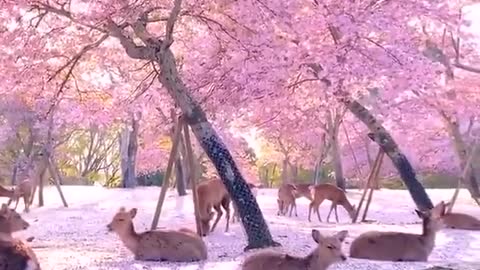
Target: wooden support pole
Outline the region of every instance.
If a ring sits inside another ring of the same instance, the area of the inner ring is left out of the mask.
[[[56,187],[61,199],[64,206],[64,207],[68,207],[68,205],[65,198],[60,185],[60,176],[58,170],[51,157],[48,157],[48,166],[50,173],[54,180],[54,183]]]
[[[183,118],[179,117],[174,133],[172,146],[164,178],[162,184],[161,190],[152,222],[151,226],[151,230],[155,230],[157,228],[159,219],[161,212],[162,207],[165,199],[169,184],[169,180],[171,176],[173,165],[177,155],[177,152],[183,125]]]
[[[478,146],[477,140],[475,139],[473,143],[474,144],[469,154],[464,168],[461,177],[458,179],[457,186],[454,192],[446,210],[447,213],[451,213],[458,196],[460,189],[463,180],[468,179],[469,174],[471,170],[471,164],[477,150]],[[478,205],[479,201],[475,198],[474,199]]]
[[[365,209],[362,218],[362,222],[366,220],[367,213],[369,209],[369,207],[373,197],[373,193],[376,187],[379,186],[378,183],[378,176],[383,162],[384,152],[380,150],[381,151],[380,154],[381,156],[375,171],[373,178],[371,179],[371,183],[369,186],[369,193],[366,204],[365,205]]]
[[[194,213],[197,232],[198,235],[201,236],[203,235],[200,217],[198,202],[198,198],[196,182],[197,182],[194,164],[193,151],[190,138],[190,133],[188,125],[184,125],[184,134],[185,150],[186,158],[188,162],[189,166],[189,176],[192,190],[192,194],[194,207]]]
[[[353,223],[357,222],[362,206],[368,191],[371,186],[372,181],[375,176],[377,169],[381,163],[381,161],[383,158],[384,153],[382,149],[380,147],[379,150],[368,178],[366,182],[365,183],[364,190],[361,198],[354,218],[352,222]]]

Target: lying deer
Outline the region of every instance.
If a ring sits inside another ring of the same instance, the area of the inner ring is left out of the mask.
[[[416,210],[417,214],[422,218],[423,224],[423,230],[422,234],[414,234],[398,232],[388,232],[372,231],[364,233],[357,237],[352,243],[350,249],[350,257],[355,258],[383,261],[421,261],[426,262],[434,247],[436,234],[443,226],[442,218],[445,213],[445,204],[441,202],[431,210],[423,212]]]
[[[38,260],[31,247],[21,240],[17,239],[12,236],[13,233],[18,231],[25,230],[29,227],[29,223],[24,220],[17,212],[12,209],[9,209],[6,204],[2,204],[0,211],[0,269],[22,269],[41,270],[40,265]]]
[[[287,183],[289,184],[283,184],[279,187],[278,192],[277,205],[278,203],[278,210],[277,215],[285,215],[289,211],[288,210],[290,206],[290,211],[289,216],[291,217],[293,209],[295,209],[295,216],[298,216],[297,211],[296,204],[295,199],[296,201],[295,192],[296,194],[296,189],[295,185],[291,184]]]
[[[296,190],[295,197],[297,198],[304,197],[311,201],[313,200],[313,198],[311,192],[311,187],[315,185],[304,183],[300,183],[302,184],[295,184]]]
[[[331,265],[337,262],[345,261],[347,258],[342,251],[342,244],[348,233],[347,231],[341,231],[332,236],[323,236],[318,230],[312,230],[312,237],[318,245],[310,254],[305,257],[298,257],[271,251],[262,251],[252,255],[245,260],[242,265],[242,270],[262,270],[266,269],[273,270],[326,270]]]
[[[337,223],[339,222],[337,210],[337,205],[341,205],[347,212],[353,221],[356,211],[355,206],[351,204],[346,196],[345,192],[341,189],[331,184],[318,184],[320,185],[311,186],[311,191],[313,199],[309,206],[308,221],[311,221],[311,213],[313,209],[317,214],[319,221],[322,222],[319,210],[320,206],[324,200],[328,200],[332,201],[329,213],[327,217],[327,222],[329,222],[329,219],[333,209],[334,210]]]
[[[462,213],[445,213],[445,214],[442,219],[443,222],[446,228],[452,229],[469,230],[476,231],[480,231],[480,220],[470,215]],[[451,203],[450,202],[446,203],[445,204],[448,209],[448,205]]]
[[[226,216],[226,225],[225,232],[229,232],[230,210],[230,197],[224,185],[219,178],[202,182],[197,186],[197,194],[200,218],[201,222],[202,232],[202,236],[206,236],[211,232],[213,232],[217,225],[223,214],[221,207],[225,208]],[[210,222],[213,218],[214,214],[212,211],[212,206],[217,213],[216,219],[210,228]]]
[[[203,260],[207,259],[207,250],[205,244],[201,238],[193,232],[187,229],[182,229],[178,231],[170,230],[164,230],[146,231],[138,234],[134,229],[133,220],[137,213],[136,207],[126,212],[125,207],[121,207],[118,212],[114,215],[113,220],[107,225],[108,231],[114,231],[120,238],[123,243],[134,255],[135,260],[154,261],[189,262]]]
[[[232,218],[232,223],[235,223],[237,218],[238,220],[240,219],[239,217],[238,210],[234,202],[232,200],[232,204],[234,212]],[[253,195],[256,199],[257,193],[257,186],[251,183],[247,183],[248,186],[252,192]]]
[[[14,194],[10,198],[10,199],[7,204],[10,205],[14,200],[16,203],[14,208],[15,210],[17,209],[20,197],[23,197],[24,205],[25,205],[24,212],[29,212],[29,208],[33,200],[31,199],[32,195],[33,187],[32,182],[28,179],[26,179],[17,184],[17,185],[14,189]]]

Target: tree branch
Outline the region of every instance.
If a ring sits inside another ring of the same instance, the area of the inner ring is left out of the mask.
[[[118,25],[109,18],[106,26],[109,31],[110,36],[118,38],[122,46],[125,50],[128,56],[134,59],[148,60],[153,59],[154,55],[155,55],[155,51],[150,48],[143,46],[139,46],[134,43],[133,39],[123,34],[123,30],[126,26],[123,25],[121,26]]]
[[[174,6],[167,21],[166,28],[166,32],[165,39],[162,45],[161,50],[162,52],[169,48],[170,46],[173,42],[173,31],[175,23],[181,10],[181,8],[182,0],[175,0],[174,2]]]

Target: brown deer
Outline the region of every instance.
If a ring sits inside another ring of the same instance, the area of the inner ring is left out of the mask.
[[[116,233],[120,238],[123,243],[134,255],[135,260],[152,261],[189,262],[204,260],[207,258],[207,250],[205,244],[201,238],[189,229],[180,229],[179,231],[171,230],[162,230],[146,231],[141,233],[137,233],[134,227],[133,220],[137,213],[136,207],[126,212],[125,207],[121,207],[107,226],[108,230]]]
[[[29,227],[29,223],[24,220],[17,212],[12,209],[9,209],[6,204],[2,204],[0,211],[0,269],[25,269],[40,270],[40,264],[35,254],[30,246],[29,246],[23,241],[19,239],[13,238],[12,233],[26,229]]]
[[[317,214],[319,221],[322,222],[319,210],[320,206],[324,200],[328,200],[332,201],[329,213],[327,217],[327,222],[329,222],[329,219],[333,209],[334,210],[337,223],[339,222],[337,210],[337,205],[341,205],[347,212],[353,221],[356,211],[355,206],[351,204],[346,196],[345,192],[341,189],[331,184],[321,184],[317,185],[311,186],[311,191],[313,199],[309,206],[308,221],[311,221],[311,213],[313,209]]]
[[[16,210],[18,206],[20,198],[23,197],[24,205],[24,212],[28,213],[29,211],[30,206],[33,201],[32,199],[33,183],[28,179],[26,179],[17,184],[17,185],[14,189],[14,193],[7,203],[9,206],[12,202],[16,201],[14,209]]]
[[[232,223],[235,223],[237,218],[239,221],[240,217],[239,219],[238,209],[233,201],[232,200],[232,204],[234,212],[232,218]],[[257,194],[257,187],[256,185],[251,183],[247,183],[248,186],[252,192],[253,196],[256,198]]]
[[[10,199],[14,196],[14,189],[9,189],[1,185],[0,186],[0,197],[6,197]]]
[[[253,254],[244,261],[242,265],[242,270],[261,270],[265,269],[274,270],[325,270],[330,266],[335,263],[346,260],[347,258],[342,251],[342,244],[348,233],[347,231],[341,231],[332,236],[323,236],[318,230],[312,230],[312,237],[318,245],[310,254],[305,257],[298,257],[271,251],[263,251]]]
[[[278,203],[278,210],[277,215],[285,215],[289,211],[288,210],[290,206],[290,211],[289,216],[291,217],[293,209],[295,209],[295,216],[298,216],[297,211],[295,199],[296,188],[295,185],[288,183],[287,184],[283,184],[279,187],[278,192],[277,205]]]
[[[470,215],[462,213],[445,213],[445,214],[442,219],[443,222],[446,228],[453,229],[467,230],[476,231],[480,231],[480,220]],[[446,203],[445,204],[447,208],[450,203],[450,202]]]
[[[442,218],[445,213],[445,204],[441,202],[432,209],[424,212],[416,210],[417,214],[422,218],[423,224],[423,229],[422,234],[414,234],[398,232],[388,232],[372,231],[364,233],[357,237],[352,243],[350,249],[350,257],[355,258],[383,261],[421,261],[426,262],[435,245],[435,239],[437,231],[443,228]]]
[[[296,190],[295,197],[297,198],[304,197],[311,201],[313,200],[313,199],[310,188],[315,185],[306,183],[301,183],[299,184],[294,184],[296,188]]]
[[[200,183],[197,187],[197,194],[200,218],[202,230],[202,236],[206,236],[211,232],[213,232],[222,216],[223,216],[222,207],[225,209],[226,215],[226,225],[225,232],[229,232],[230,210],[230,197],[224,185],[219,178],[208,180]],[[214,214],[212,211],[212,206],[217,213],[216,219],[210,228],[210,223],[213,218]]]

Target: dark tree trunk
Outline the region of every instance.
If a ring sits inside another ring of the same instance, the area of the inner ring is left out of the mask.
[[[136,185],[136,177],[135,168],[136,158],[138,146],[138,135],[139,123],[141,115],[139,114],[132,114],[131,121],[126,125],[130,125],[130,127],[125,127],[122,131],[119,139],[120,143],[121,161],[121,184],[123,188],[134,188]]]
[[[421,183],[417,180],[415,172],[405,155],[400,150],[398,146],[391,136],[387,131],[364,106],[357,101],[348,96],[345,92],[338,99],[345,104],[348,110],[352,113],[367,126],[372,133],[369,133],[369,138],[376,142],[389,157],[396,168],[397,169],[411,196],[419,210],[425,210],[433,208],[433,205],[429,197]]]
[[[346,185],[345,180],[343,174],[343,169],[341,155],[341,149],[340,145],[338,141],[339,131],[340,124],[343,117],[343,113],[336,112],[333,114],[329,109],[328,112],[327,118],[328,124],[329,140],[330,150],[331,150],[334,169],[336,186],[345,191],[346,189]]]
[[[281,175],[282,183],[285,184],[290,182],[289,173],[288,171],[289,163],[288,157],[285,157],[282,162],[282,171]]]
[[[186,174],[184,168],[185,168],[182,163],[183,159],[184,158],[180,158],[178,154],[177,157],[177,159],[175,163],[176,182],[176,186],[177,192],[179,196],[186,196],[187,194],[186,190],[185,177]]]

